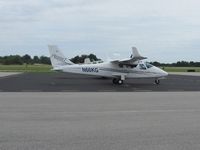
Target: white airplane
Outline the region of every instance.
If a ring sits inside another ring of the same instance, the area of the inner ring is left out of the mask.
[[[133,47],[132,49],[132,53],[131,57],[126,59],[120,60],[113,60],[109,62],[105,62],[97,64],[75,64],[73,63],[63,55],[63,53],[59,50],[57,46],[53,45],[49,45],[48,48],[49,46],[50,57],[53,68],[52,70],[57,71],[72,73],[79,74],[91,75],[105,77],[112,78],[113,80],[113,84],[115,84],[122,85],[125,79],[132,78],[151,78],[155,79],[155,84],[160,84],[160,79],[164,78],[164,77],[168,76],[168,73],[164,71],[159,68],[152,65],[146,62],[145,62],[141,60],[147,59],[147,58],[140,55],[137,49],[138,48]]]

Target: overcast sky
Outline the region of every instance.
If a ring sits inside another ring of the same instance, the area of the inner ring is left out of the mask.
[[[23,55],[27,53],[31,55],[48,55],[47,44],[56,44],[63,50],[66,56],[70,58],[76,55],[93,53],[102,58],[106,58],[106,55],[110,55],[114,53],[120,53],[122,57],[130,56],[132,46],[136,46],[139,49],[141,54],[148,57],[150,61],[173,62],[180,60],[187,60],[200,61],[200,1],[196,0],[0,0],[0,56],[15,54]]]

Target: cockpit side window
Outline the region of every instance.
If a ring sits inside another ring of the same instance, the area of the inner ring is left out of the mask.
[[[139,64],[139,68],[142,70],[146,70],[146,66],[143,64]]]
[[[122,68],[134,68],[138,66],[134,64],[133,64],[119,64],[119,67]]]

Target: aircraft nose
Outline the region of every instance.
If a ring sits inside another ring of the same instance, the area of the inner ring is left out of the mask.
[[[155,72],[156,72],[159,77],[164,77],[168,76],[168,73],[165,71],[157,67],[154,67]]]
[[[167,72],[162,70],[163,77],[164,76],[168,76],[168,73]]]

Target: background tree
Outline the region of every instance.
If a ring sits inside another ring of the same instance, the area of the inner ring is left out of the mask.
[[[40,62],[40,58],[38,56],[34,56],[33,59],[33,63],[39,64]]]
[[[50,58],[45,56],[41,56],[40,59],[40,63],[43,64],[51,64]]]
[[[3,57],[0,56],[0,64],[3,64]]]
[[[22,56],[22,59],[24,63],[28,64],[32,64],[32,60],[31,55],[30,57],[27,53],[26,55]]]
[[[2,62],[2,64],[6,65],[17,64],[22,65],[23,63],[23,62],[20,56],[18,55],[9,55],[11,56],[7,56],[3,57]]]
[[[84,54],[80,56],[76,56],[70,60],[72,61],[72,62],[76,64],[84,63],[84,60],[87,58],[89,58],[91,62],[96,61],[98,61],[102,59],[98,59],[96,55],[92,54],[86,55]]]
[[[99,61],[101,59],[98,59],[96,55],[92,54],[91,54],[87,57],[91,60],[90,61],[94,62],[92,61]]]
[[[73,63],[77,64],[80,63],[80,57],[79,56],[75,56],[75,57],[70,59]]]

